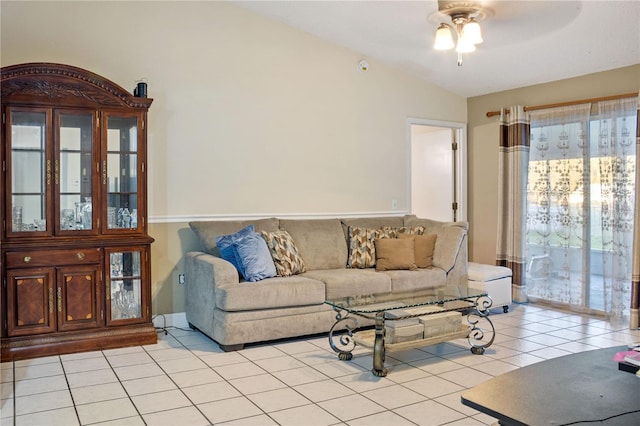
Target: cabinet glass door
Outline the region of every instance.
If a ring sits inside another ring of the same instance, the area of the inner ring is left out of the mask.
[[[94,149],[94,116],[91,112],[82,114],[69,112],[60,112],[57,116],[57,122],[59,159],[55,164],[55,178],[59,191],[58,225],[60,230],[67,231],[91,230],[96,228],[93,223],[93,210],[92,200]]]
[[[12,224],[7,227],[10,233],[21,232],[47,232],[47,205],[51,186],[52,166],[50,156],[47,151],[47,141],[50,137],[50,114],[46,111],[13,109],[9,111],[10,121],[9,138],[10,152],[8,156],[10,160],[10,198],[7,212]]]
[[[139,156],[138,149],[138,116],[123,116],[107,115],[107,122],[106,181],[102,183],[107,186],[107,230],[119,229],[138,230],[138,202],[139,198],[138,171]]]
[[[134,320],[130,322],[138,322],[144,317],[143,306],[144,296],[142,293],[143,273],[143,251],[132,250],[134,251],[108,251],[109,271],[107,283],[108,286],[107,291],[107,322],[110,323],[121,321]]]

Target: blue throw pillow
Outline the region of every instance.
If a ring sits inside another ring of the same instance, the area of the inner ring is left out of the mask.
[[[232,263],[237,270],[242,274],[242,270],[237,259],[236,249],[233,245],[235,241],[254,232],[254,225],[250,225],[233,234],[220,236],[215,237],[216,246],[218,247],[222,258]]]
[[[237,258],[242,274],[246,281],[253,282],[276,276],[276,268],[265,240],[260,234],[254,232],[237,239],[233,244],[236,251]]]

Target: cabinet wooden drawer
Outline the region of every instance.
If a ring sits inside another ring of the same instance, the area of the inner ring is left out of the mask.
[[[52,250],[46,251],[32,251],[8,252],[6,255],[7,268],[15,268],[41,266],[51,266],[96,263],[100,261],[100,248],[82,248],[80,249]]]

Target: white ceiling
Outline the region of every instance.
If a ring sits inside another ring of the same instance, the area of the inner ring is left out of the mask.
[[[492,10],[493,15],[481,22],[484,41],[475,52],[464,55],[462,68],[457,66],[457,54],[453,51],[436,51],[432,48],[435,31],[438,25],[438,1],[254,1],[232,0],[236,4],[360,53],[364,59],[376,60],[407,71],[461,96],[470,97],[623,67],[640,63],[640,0],[610,1],[483,1],[483,6]]]

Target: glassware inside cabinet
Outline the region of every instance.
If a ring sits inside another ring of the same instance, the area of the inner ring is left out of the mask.
[[[133,220],[132,211],[137,211],[138,205],[138,121],[138,117],[125,117],[109,116],[107,122],[107,170],[108,210],[107,225],[108,229],[128,229],[137,228],[137,220]],[[115,211],[115,218],[112,212]]]
[[[47,113],[31,111],[19,111],[13,110],[11,114],[11,194],[10,202],[11,226],[11,232],[26,232],[46,231],[46,190],[50,187],[52,175],[52,164],[46,153]]]
[[[83,114],[62,112],[58,114],[59,130],[59,148],[60,154],[59,167],[56,165],[56,183],[59,183],[60,195],[59,211],[60,229],[65,230],[75,230],[92,229],[91,221],[84,218],[83,211],[90,203],[92,191],[93,137],[93,130],[94,116],[90,113]],[[70,212],[74,212],[72,218]]]
[[[141,288],[142,284],[141,273],[141,252],[115,252],[110,254],[110,289],[111,311],[111,320],[117,320],[137,318],[141,318]]]

